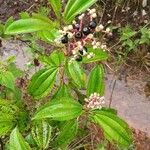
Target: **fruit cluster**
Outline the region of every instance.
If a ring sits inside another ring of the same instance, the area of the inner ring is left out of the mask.
[[[86,108],[90,109],[88,108],[93,109],[101,109],[103,104],[105,104],[105,100],[104,95],[102,98],[98,93],[94,93],[92,94],[91,94],[89,98],[85,98],[85,102],[88,104],[86,104]]]
[[[97,42],[97,40],[94,36],[96,32],[100,32],[110,33],[110,29],[108,27],[105,32],[104,30],[104,26],[102,24],[98,25],[96,19],[97,16],[96,11],[95,9],[89,9],[87,14],[81,14],[75,22],[75,19],[72,23],[72,25],[69,25],[63,28],[63,30],[59,30],[60,34],[61,34],[61,38],[55,40],[58,44],[62,43],[63,45],[64,43],[67,48],[66,56],[67,55],[73,55],[73,56],[72,60],[81,61],[82,61],[82,57],[85,55],[89,58],[94,57],[94,53],[88,53],[88,49],[87,49],[86,45],[90,43],[90,41],[93,46],[93,49],[100,47],[103,49],[107,48],[106,47],[106,45],[104,45],[99,42]],[[87,18],[86,19],[86,20],[83,19]]]

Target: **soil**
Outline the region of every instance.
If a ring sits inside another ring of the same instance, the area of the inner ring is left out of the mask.
[[[14,1],[8,0],[1,0],[0,3],[0,20],[4,22],[5,21],[11,16],[18,17],[18,14],[22,11],[29,9],[33,4],[34,0],[24,1],[18,0]]]
[[[139,70],[130,76],[130,75],[127,76],[128,73],[124,67],[122,80],[120,80],[120,76],[115,76],[111,73],[107,73],[106,80],[106,97],[107,105],[109,105],[111,93],[112,95],[112,101],[111,106],[117,109],[120,116],[126,120],[131,127],[133,127],[136,146],[136,150],[150,150],[150,108],[150,97],[144,92],[146,88],[150,91],[150,86],[147,86],[150,77],[148,73],[143,73]],[[5,22],[11,15],[18,19],[18,14],[23,11],[31,12],[37,8],[40,4],[44,5],[46,1],[45,0],[40,2],[39,0],[0,0],[0,21]],[[145,20],[149,20],[150,15],[142,16],[141,13],[141,9],[143,9],[140,4],[137,5],[133,2],[128,11],[124,12],[125,7],[118,6],[116,13],[114,17],[116,18],[114,22],[115,25],[123,26],[129,22],[136,27],[143,24]],[[29,54],[27,54],[27,47],[22,42],[18,41],[3,41],[2,46],[0,49],[0,58],[3,59],[11,55],[16,55],[16,63],[22,70],[26,69],[25,65],[30,59]],[[104,14],[102,22],[106,22],[113,19],[113,16],[107,14],[113,14],[115,8],[112,8],[112,4],[110,0],[106,2],[109,3],[108,8],[106,8],[106,12]],[[134,10],[138,10],[139,15],[136,17],[133,16]],[[150,7],[146,7],[147,14],[150,12]],[[113,95],[111,92],[113,89]],[[138,76],[136,75],[138,71]],[[102,3],[101,1],[98,2]],[[114,85],[114,90],[113,88]]]

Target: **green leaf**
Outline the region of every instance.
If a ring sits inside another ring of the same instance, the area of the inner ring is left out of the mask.
[[[34,120],[44,119],[49,118],[53,120],[63,121],[68,120],[72,120],[70,119],[76,118],[81,115],[82,111],[82,105],[79,104],[79,103],[72,99],[68,97],[64,97],[59,100],[58,99],[54,99],[47,104],[43,107],[40,109],[39,110],[35,115],[33,119]]]
[[[0,72],[0,83],[1,85],[6,87],[12,90],[14,90],[15,82],[15,78],[13,74],[11,72],[7,71],[2,71],[4,72]]]
[[[58,98],[57,99],[64,97],[71,97],[71,92],[68,86],[64,84],[61,86],[60,87],[56,93],[54,95],[52,99]]]
[[[110,111],[107,112],[107,111],[100,110],[95,112],[96,111],[91,112],[91,113],[90,117],[93,122],[98,124],[104,131],[104,133],[106,137],[110,142],[114,142],[118,144],[123,147],[127,147],[131,145],[132,143],[132,136],[131,131],[126,123],[116,115],[114,113],[110,113]]]
[[[36,123],[33,127],[31,133],[32,131],[32,136],[39,148],[39,149],[43,149],[43,150],[47,148],[48,148],[51,137],[51,133],[52,129],[51,127],[47,122],[43,121],[41,122],[36,122]]]
[[[80,88],[86,87],[85,86],[86,78],[86,74],[84,72],[81,68],[79,63],[75,61],[74,61],[70,63],[68,63],[68,71],[71,78],[76,85]]]
[[[13,114],[17,111],[18,111],[18,107],[12,104],[7,100],[3,99],[0,99],[0,112],[6,114],[4,113]]]
[[[51,5],[58,19],[60,19],[61,15],[61,10],[62,4],[61,0],[56,0],[58,1],[54,0],[49,0],[49,2]]]
[[[51,23],[47,21],[40,19],[30,18],[26,18],[28,19],[21,19],[14,22],[7,27],[5,31],[5,34],[14,34],[29,33],[38,31],[45,30],[52,28],[54,28],[55,24],[53,23]]]
[[[110,112],[112,114],[117,115],[117,110],[116,110],[112,108],[102,107],[101,110],[103,111]],[[97,111],[96,109],[95,111]]]
[[[137,32],[135,32],[135,31],[131,29],[131,27],[127,25],[127,26],[121,29],[121,35],[122,33],[120,40],[123,40],[121,41],[127,40],[134,36]]]
[[[6,100],[0,99],[0,136],[7,135],[12,129],[13,127],[14,129],[16,119],[16,115],[17,107],[16,107]]]
[[[4,36],[4,32],[5,28],[3,24],[0,23],[0,37],[3,37]]]
[[[7,67],[8,70],[12,73],[15,78],[21,77],[23,75],[23,71],[18,68],[17,67],[14,63],[10,63]]]
[[[70,120],[72,121],[67,121],[60,130],[60,133],[57,137],[55,141],[55,145],[58,147],[65,148],[68,144],[69,146],[70,141],[71,143],[72,141],[75,137],[77,133],[78,128],[78,124],[77,120]]]
[[[5,24],[5,29],[12,23],[13,23],[14,20],[13,17],[9,17],[11,18],[8,18]]]
[[[19,14],[21,19],[26,19],[30,18],[30,16],[28,12],[22,12],[20,13]]]
[[[108,59],[108,55],[107,52],[106,52],[99,48],[95,49],[94,49],[90,47],[88,49],[89,54],[91,52],[95,55],[91,58],[83,57],[83,61],[81,62],[86,63],[90,63],[100,61],[104,61]]]
[[[95,92],[100,94],[102,96],[104,95],[104,91],[105,87],[104,82],[104,70],[102,65],[96,65],[92,70],[89,76],[89,78],[87,88],[87,95],[89,96],[93,93]]]
[[[56,77],[58,70],[56,67],[52,67],[54,68],[49,68],[43,69],[38,72],[34,74],[31,80],[31,82],[28,87],[28,91],[30,95],[31,94],[34,98],[38,99],[48,95],[52,89],[54,85],[56,78]]]
[[[148,28],[143,28],[143,26],[140,30],[140,31],[142,35],[141,34],[141,39],[139,40],[139,44],[149,44],[150,42],[150,29]]]
[[[12,120],[8,121],[10,120],[6,121],[0,122],[0,136],[2,136],[6,135],[11,131],[14,126],[14,122],[13,124]],[[6,114],[5,116],[7,118],[8,118]],[[11,119],[12,119],[12,118],[11,117]]]
[[[50,56],[46,56],[44,55],[40,57],[40,60],[49,66],[53,66],[58,67],[62,64],[65,58],[64,57],[64,56],[63,52],[59,51],[55,51],[51,53]]]
[[[26,143],[24,139],[21,134],[20,134],[18,129],[16,127],[11,133],[9,143],[9,149],[12,150],[31,150],[31,149],[28,143]]]
[[[39,38],[44,41],[49,43],[54,44],[52,43],[54,40],[55,39],[60,35],[58,31],[59,30],[53,29],[49,30],[40,31],[37,33]]]
[[[57,26],[56,22],[54,22],[47,17],[47,16],[37,13],[32,13],[32,18],[35,19],[41,20],[48,23],[53,25],[53,26],[56,25]],[[54,23],[55,24],[53,24],[53,23]]]
[[[25,139],[27,142],[27,144],[28,142],[30,146],[31,144],[31,147],[36,147],[37,145],[34,139],[33,138],[31,133],[29,133],[25,138]]]
[[[97,1],[98,0],[69,0],[66,6],[64,14],[64,19],[66,23],[68,23],[72,21],[75,17],[76,16],[81,13],[85,11]]]
[[[7,99],[20,102],[22,98],[22,93],[21,89],[16,86],[15,86],[13,91],[10,89],[5,89],[5,95],[7,95]],[[5,97],[4,96],[4,98],[5,98]]]

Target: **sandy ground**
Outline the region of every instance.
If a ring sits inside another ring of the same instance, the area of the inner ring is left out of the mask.
[[[124,82],[124,81],[117,80],[116,83],[113,93],[112,100],[112,107],[117,109],[118,110],[118,114],[128,122],[130,126],[145,132],[150,136],[150,99],[145,97],[144,92],[139,92],[134,85],[135,80],[129,81],[133,83],[134,84],[129,84]],[[115,80],[113,76],[112,75],[108,75],[108,79],[106,82],[106,99],[108,104],[109,102],[110,95],[113,87],[113,84]],[[141,84],[141,81],[139,81],[139,84]]]

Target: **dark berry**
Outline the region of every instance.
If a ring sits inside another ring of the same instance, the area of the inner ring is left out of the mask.
[[[87,47],[83,46],[83,50],[87,52]]]
[[[82,56],[84,52],[83,53],[83,49],[79,50],[79,52]]]
[[[79,30],[80,28],[80,24],[76,24],[74,25],[74,29],[75,29]]]
[[[35,66],[39,66],[40,64],[38,60],[38,59],[35,58],[34,60],[34,64]]]
[[[79,49],[79,53],[82,55],[85,53],[83,52],[87,52],[87,48],[84,46],[80,51]]]
[[[82,30],[85,35],[91,34],[90,33],[90,28],[88,27],[84,27],[83,30]]]
[[[80,39],[82,38],[82,32],[79,31],[75,33],[75,38]]]
[[[65,35],[61,38],[61,41],[63,44],[68,43],[68,37],[69,36]]]
[[[75,59],[75,60],[79,62],[82,61],[82,56],[81,55],[77,55]]]
[[[92,29],[95,29],[97,25],[96,21],[92,21],[89,23],[89,27]]]

